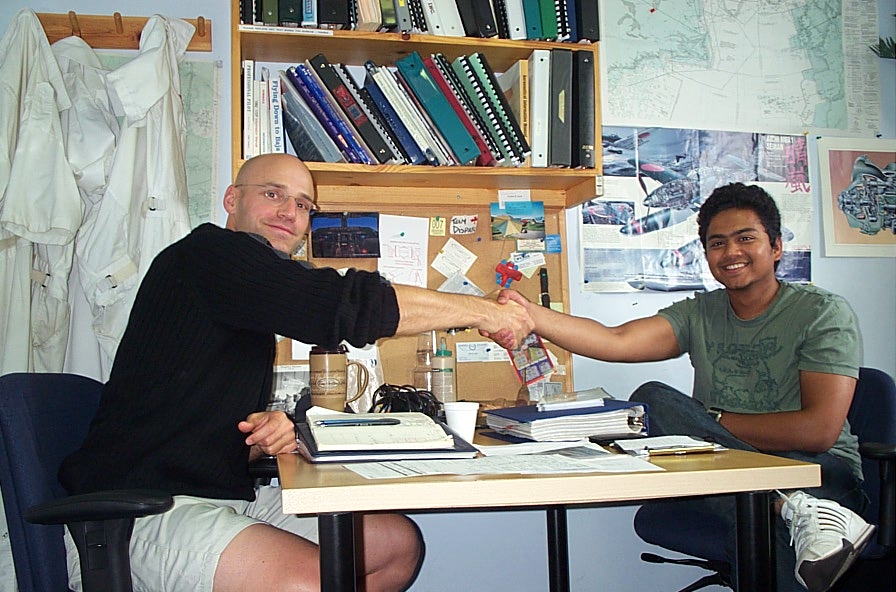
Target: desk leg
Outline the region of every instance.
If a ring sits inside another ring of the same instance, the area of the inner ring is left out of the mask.
[[[546,509],[547,519],[549,578],[549,591],[554,592],[569,592],[570,588],[569,581],[567,515],[565,506],[553,506]]]
[[[352,512],[318,514],[320,554],[321,590],[336,592],[356,592],[355,565],[354,516]]]
[[[737,589],[741,592],[763,592],[776,589],[774,542],[769,492],[745,492],[736,494],[736,505],[738,581]]]

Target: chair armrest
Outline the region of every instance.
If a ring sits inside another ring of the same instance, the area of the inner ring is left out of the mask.
[[[896,459],[896,444],[892,444],[875,442],[867,442],[860,444],[859,449],[861,455],[866,458],[879,461],[883,461]]]
[[[173,498],[169,493],[153,490],[110,490],[64,497],[30,507],[23,514],[28,522],[38,524],[63,524],[73,522],[111,520],[133,518],[166,512],[173,504]]]
[[[248,466],[248,471],[250,476],[256,479],[270,479],[278,477],[278,469],[276,456],[265,456],[252,461]]]

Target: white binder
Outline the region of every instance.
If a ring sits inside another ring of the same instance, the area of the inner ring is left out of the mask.
[[[550,115],[550,50],[537,49],[533,51],[529,58],[530,138],[531,147],[530,166],[535,167],[547,167],[550,135],[549,125]]]
[[[445,36],[464,37],[465,33],[458,9],[455,0],[423,0],[424,17],[426,21],[429,34]]]

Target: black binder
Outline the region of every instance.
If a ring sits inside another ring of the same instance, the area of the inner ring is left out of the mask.
[[[353,20],[351,17],[353,0],[318,0],[318,24],[321,29],[336,29],[338,30],[351,28]]]
[[[307,61],[315,71],[324,85],[339,105],[342,110],[354,126],[365,143],[380,164],[399,162],[403,160],[393,150],[384,139],[364,108],[359,104],[356,90],[354,93],[337,73],[323,54],[318,54]]]
[[[574,56],[573,71],[572,147],[571,158],[571,167],[576,168],[595,168],[595,95],[594,91],[595,77],[593,54],[589,51],[577,51]]]
[[[465,35],[471,37],[493,37],[498,34],[496,22],[488,0],[455,0],[461,19],[464,29]]]
[[[551,56],[550,109],[548,166],[561,167],[570,167],[572,160],[571,154],[572,140],[572,103],[573,51],[564,49],[552,49]]]
[[[568,0],[575,3],[576,23],[576,30],[578,35],[578,39],[585,39],[598,42],[600,38],[599,25],[598,3],[593,0]]]

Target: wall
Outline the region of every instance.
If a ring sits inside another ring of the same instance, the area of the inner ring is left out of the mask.
[[[537,511],[518,510],[510,512],[461,512],[449,514],[415,514],[427,541],[427,561],[411,592],[452,592],[458,590],[484,590],[524,592],[547,590],[544,514]],[[695,579],[703,572],[692,568],[656,566],[640,562],[637,555],[647,547],[631,531],[632,506],[574,509],[569,511],[571,582],[572,590],[602,589],[623,592],[666,589],[670,591]],[[857,310],[865,342],[865,363],[896,375],[896,259],[825,258],[817,248],[812,257],[814,283],[845,296]],[[128,16],[159,12],[186,18],[201,16],[212,19],[214,48],[211,59],[230,60],[229,3],[218,0],[193,0],[187,10],[176,0],[157,0],[144,9],[138,1],[128,6],[106,0],[6,0],[0,19],[0,31],[5,31],[13,14],[25,6],[40,12],[65,12],[72,10],[86,14],[110,14],[117,10]],[[571,312],[613,325],[654,312],[682,295],[650,294],[596,294],[579,291],[578,265],[578,210],[568,211]],[[687,392],[691,384],[691,369],[685,359],[636,366],[602,363],[577,357],[573,362],[577,389],[600,384],[623,398],[647,377],[662,380]],[[896,68],[891,61],[882,62],[883,118],[881,129],[884,137],[896,138]],[[221,91],[221,157],[220,188],[230,183],[228,148],[230,144],[229,93]],[[882,35],[894,35],[895,0],[878,0]],[[821,244],[820,215],[816,223],[815,244]],[[0,576],[0,591],[10,584],[5,575]],[[225,72],[222,83],[225,90],[230,85]],[[814,143],[808,153],[815,157]]]

